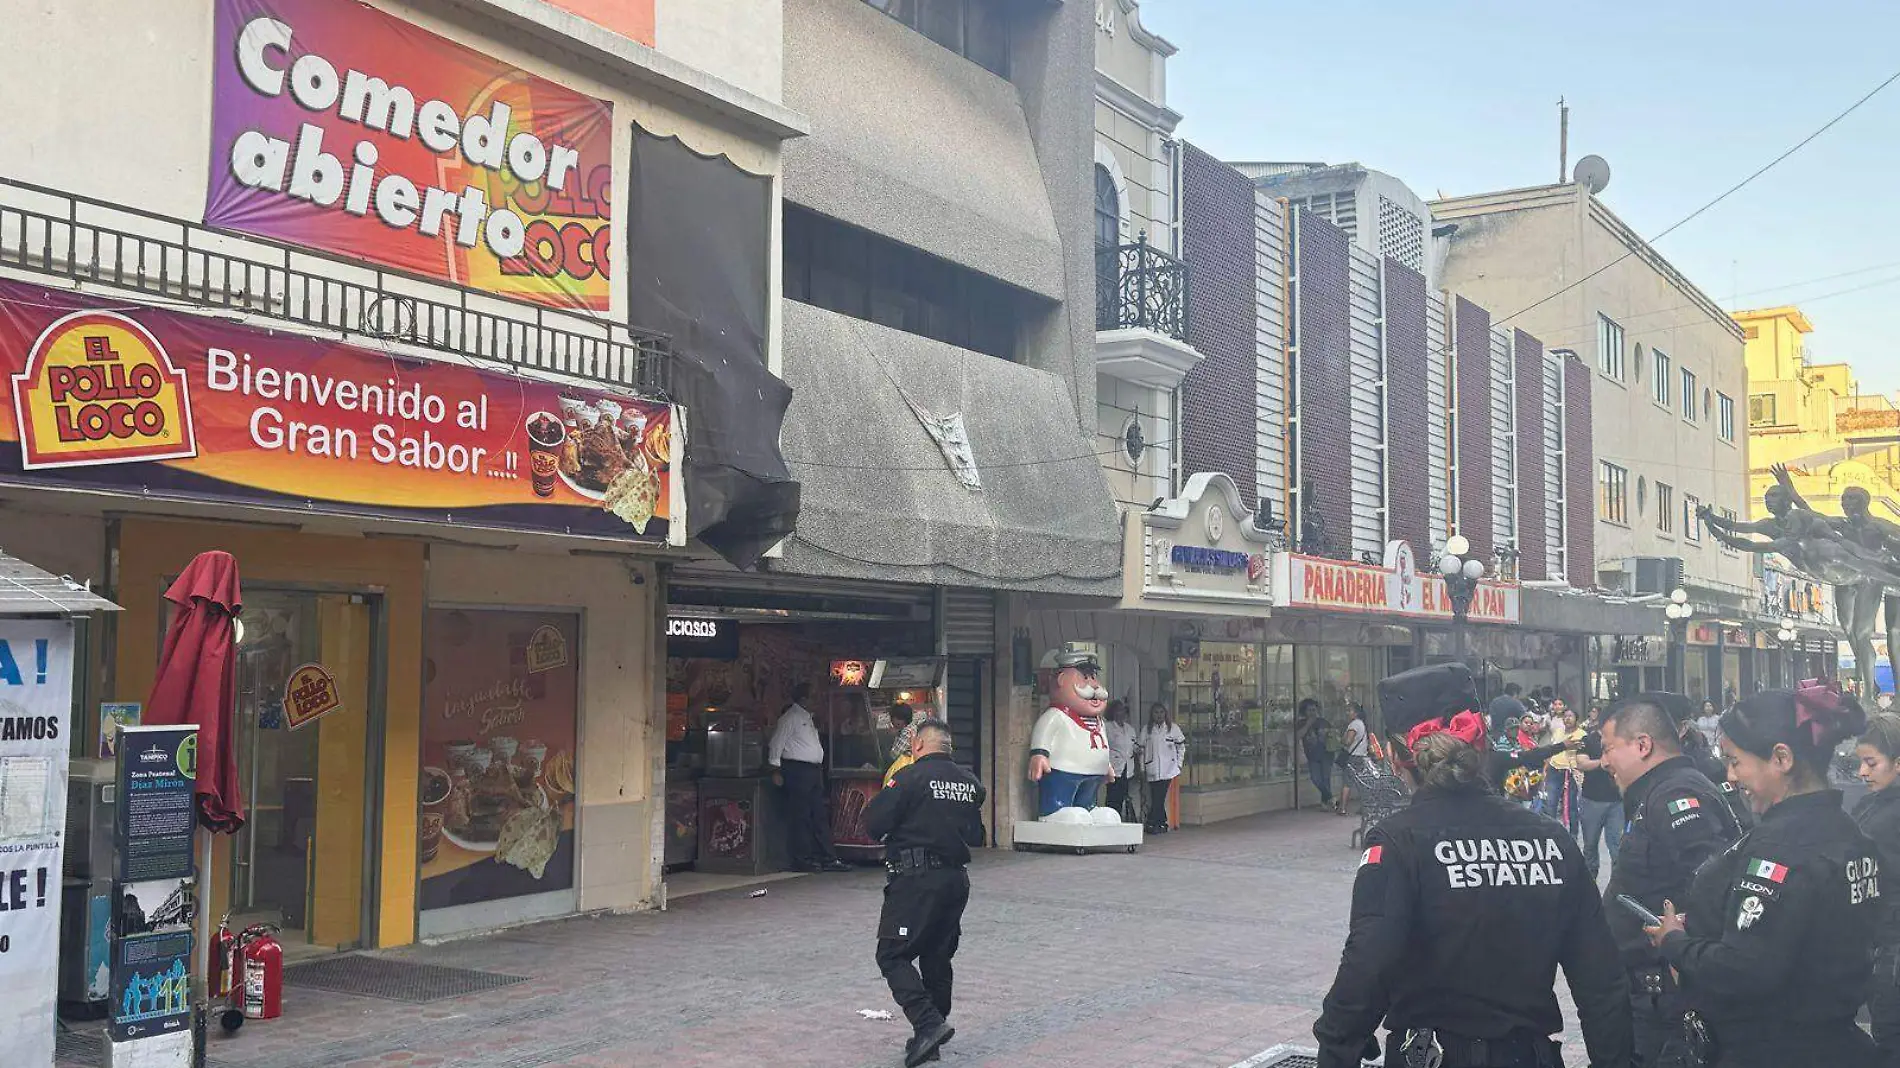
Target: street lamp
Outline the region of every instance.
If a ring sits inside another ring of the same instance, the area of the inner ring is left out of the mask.
[[[1689,595],[1685,589],[1678,587],[1671,593],[1669,602],[1665,608],[1665,614],[1671,622],[1671,635],[1670,658],[1674,661],[1673,688],[1676,693],[1686,694],[1687,625],[1690,618],[1694,613],[1694,608],[1689,602]]]
[[[1783,618],[1776,636],[1783,652],[1784,676],[1781,684],[1790,689],[1794,688],[1796,670],[1794,662],[1795,644],[1799,636],[1790,619]]]
[[[1454,534],[1448,538],[1438,562],[1438,569],[1445,583],[1453,614],[1454,654],[1461,663],[1467,659],[1467,645],[1466,628],[1469,610],[1479,584],[1485,573],[1483,558],[1473,555],[1469,540],[1462,535]]]

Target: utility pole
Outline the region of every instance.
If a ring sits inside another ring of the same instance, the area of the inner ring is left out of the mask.
[[[1560,150],[1558,183],[1562,184],[1569,181],[1568,162],[1568,127],[1569,109],[1564,98],[1561,96],[1557,103],[1560,113]]]

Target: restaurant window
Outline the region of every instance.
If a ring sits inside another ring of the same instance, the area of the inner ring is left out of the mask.
[[[1599,512],[1602,519],[1611,523],[1628,524],[1628,470],[1620,466],[1604,461],[1599,461]]]
[[[1657,532],[1663,534],[1673,534],[1675,529],[1675,507],[1673,486],[1662,483],[1655,484]]]
[[[784,291],[787,298],[1004,359],[1015,359],[1022,323],[1034,312],[1039,298],[1003,283],[883,237],[787,203],[784,221]]]
[[[1009,68],[1008,0],[864,0],[869,4],[945,48],[962,56],[1000,76],[1007,77]]]
[[[1625,378],[1625,341],[1623,327],[1613,320],[1600,314],[1597,339],[1599,372],[1620,382]]]
[[[1772,425],[1777,424],[1777,397],[1771,394],[1754,394],[1749,397],[1749,422],[1751,426]]]

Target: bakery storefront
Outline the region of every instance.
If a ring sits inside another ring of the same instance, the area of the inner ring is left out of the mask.
[[[651,825],[654,780],[641,739],[658,714],[655,559],[683,541],[679,408],[604,385],[536,379],[194,315],[4,280],[0,285],[0,374],[11,392],[0,411],[0,543],[43,568],[92,580],[126,608],[89,637],[85,724],[73,737],[83,774],[104,774],[99,726],[106,715],[136,720],[151,686],[172,604],[161,595],[197,553],[221,549],[235,557],[242,581],[234,735],[248,820],[237,834],[217,838],[205,896],[214,915],[279,924],[291,953],[380,946],[593,908],[634,907],[650,899],[653,874],[625,844]]]

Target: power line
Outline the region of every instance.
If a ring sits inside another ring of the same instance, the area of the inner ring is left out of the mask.
[[[1821,136],[1881,92],[1900,79],[1900,71],[1896,71],[1831,119],[1770,161],[1670,226],[1648,239],[1646,243],[1652,245],[1703,214],[1769,171]],[[1502,325],[1540,306],[1585,283],[1636,254],[1636,249],[1629,249],[1619,256],[1587,274],[1508,316],[1496,321],[1496,325]]]

